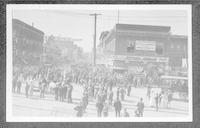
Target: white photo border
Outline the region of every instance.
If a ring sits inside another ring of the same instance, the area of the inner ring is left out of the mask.
[[[193,108],[192,89],[193,85],[192,80],[192,5],[190,4],[182,4],[176,5],[172,4],[164,5],[159,4],[153,5],[107,5],[77,4],[58,4],[54,5],[44,4],[7,4],[6,9],[6,40],[7,44],[6,51],[6,121],[9,122],[192,122],[193,120]],[[160,10],[173,9],[177,9],[186,10],[188,14],[188,71],[189,101],[189,115],[186,117],[144,117],[140,118],[136,117],[123,118],[125,117],[117,118],[109,117],[105,118],[101,118],[93,117],[95,118],[87,117],[80,118],[74,117],[20,117],[16,117],[12,115],[12,70],[13,72],[12,59],[12,10],[14,9],[19,9],[17,10],[24,9],[28,9],[55,10],[67,10],[76,9],[87,10],[91,9],[96,10],[100,10],[104,9],[109,10],[117,9],[132,10],[136,9],[137,10],[147,10],[149,9],[154,10],[158,9]]]

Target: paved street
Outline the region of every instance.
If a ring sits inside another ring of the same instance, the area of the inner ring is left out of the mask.
[[[74,85],[74,89],[72,95],[73,99],[73,103],[69,103],[65,102],[55,101],[53,95],[46,95],[45,99],[41,99],[39,98],[39,94],[37,91],[35,94],[32,98],[26,98],[24,92],[24,88],[22,88],[22,94],[13,94],[13,116],[45,116],[74,117],[76,116],[76,112],[73,108],[80,102],[82,95],[82,91],[83,91],[81,87],[77,85]],[[130,98],[126,96],[125,101],[122,102],[122,106],[127,108],[130,115],[130,116],[134,116],[134,112],[136,108],[136,105],[140,97],[143,97],[145,105],[144,113],[144,117],[181,117],[188,116],[188,110],[189,110],[187,102],[176,101],[172,101],[171,106],[171,108],[169,109],[160,108],[159,111],[155,111],[155,108],[149,106],[148,98],[146,96],[146,89],[140,88],[132,88],[131,94]],[[96,117],[97,115],[95,104],[96,104],[95,100],[90,99],[89,104],[87,108],[86,113],[84,113],[84,117]],[[112,106],[109,111],[109,117],[114,117],[115,115],[114,109]],[[116,96],[116,92],[115,94],[116,89],[114,89],[114,97]]]

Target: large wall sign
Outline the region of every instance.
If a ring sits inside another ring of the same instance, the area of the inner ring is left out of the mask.
[[[136,40],[135,44],[135,48],[136,50],[149,51],[155,51],[156,49],[156,42],[154,41],[148,41]]]

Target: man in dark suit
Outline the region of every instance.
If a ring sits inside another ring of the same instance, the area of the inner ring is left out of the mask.
[[[116,114],[115,113],[116,117],[120,117],[120,113],[122,106],[121,102],[118,97],[117,99],[114,103],[115,112]]]
[[[139,112],[139,116],[142,117],[143,117],[144,105],[143,98],[140,98],[140,100],[137,104],[137,108]]]

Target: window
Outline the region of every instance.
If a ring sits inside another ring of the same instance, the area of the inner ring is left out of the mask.
[[[157,44],[156,49],[156,54],[161,55],[163,54],[163,46],[159,44]]]
[[[135,42],[129,42],[129,44],[127,48],[127,52],[134,52],[135,46]]]

